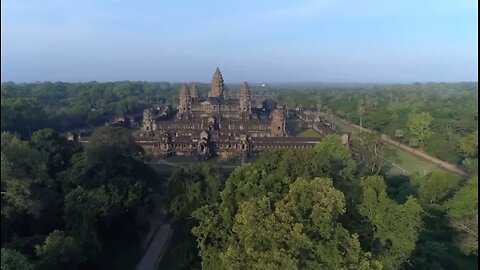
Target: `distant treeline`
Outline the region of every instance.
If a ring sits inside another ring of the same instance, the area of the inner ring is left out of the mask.
[[[24,139],[36,130],[44,128],[51,128],[58,131],[65,131],[74,129],[91,128],[102,125],[114,117],[141,113],[143,109],[152,106],[176,105],[180,83],[158,82],[141,82],[124,81],[101,83],[97,82],[77,83],[53,82],[23,83],[18,84],[11,82],[1,83],[1,130],[19,133]],[[240,85],[226,85],[227,92],[231,96],[235,96]],[[209,89],[209,84],[197,83],[201,95],[206,96]]]
[[[152,83],[148,82],[118,82],[100,83],[96,82],[82,83],[74,83],[52,82],[19,84],[11,83],[1,83],[1,110],[2,114],[1,123],[2,130],[17,132],[23,137],[39,129],[47,127],[62,131],[73,129],[91,127],[101,125],[115,116],[121,116],[127,114],[141,113],[143,108],[156,104],[174,104],[178,86],[165,82]]]

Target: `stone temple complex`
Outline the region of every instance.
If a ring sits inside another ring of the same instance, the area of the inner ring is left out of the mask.
[[[218,67],[214,74],[208,96],[203,97],[199,94],[199,90],[195,84],[188,85],[184,84],[180,87],[178,105],[174,113],[170,114],[159,109],[144,109],[141,130],[135,133],[135,139],[148,153],[155,157],[162,157],[176,155],[192,155],[201,158],[207,158],[213,155],[219,155],[224,157],[251,154],[267,149],[288,147],[299,148],[313,147],[322,138],[301,138],[288,136],[286,129],[286,112],[284,108],[277,108],[270,111],[252,105],[252,94],[246,81],[235,95],[230,95],[225,87],[223,77]],[[324,135],[335,132],[329,126],[316,123],[315,127],[316,131]]]

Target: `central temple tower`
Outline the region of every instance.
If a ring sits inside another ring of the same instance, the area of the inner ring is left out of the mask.
[[[210,97],[214,97],[225,98],[224,93],[224,82],[223,77],[218,67],[217,67],[214,74],[212,79],[211,88],[208,96]]]

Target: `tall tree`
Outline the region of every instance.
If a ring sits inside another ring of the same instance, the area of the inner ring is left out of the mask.
[[[408,125],[410,135],[415,139],[419,141],[419,145],[422,146],[423,142],[431,136],[432,134],[430,127],[433,117],[427,112],[422,112],[416,114],[410,119],[409,126]]]
[[[72,142],[67,141],[66,138],[62,137],[52,129],[41,129],[34,132],[31,137],[30,142],[31,146],[35,149],[42,153],[45,159],[48,172],[49,172],[50,177],[55,177],[55,173],[66,169],[69,164],[71,158],[75,153],[80,151],[80,146]]]
[[[41,203],[34,196],[33,192],[36,184],[43,181],[47,178],[46,174],[45,165],[42,161],[41,154],[37,151],[29,146],[27,142],[21,140],[12,134],[3,132],[1,136],[1,175],[2,215],[7,215],[12,212],[25,212],[36,214],[41,210]]]
[[[78,269],[79,266],[85,259],[82,253],[81,247],[73,237],[67,236],[63,231],[55,230],[47,236],[44,243],[36,246],[36,253],[40,260],[38,264],[38,269]]]
[[[85,256],[90,259],[96,256],[102,249],[102,242],[109,239],[127,235],[136,237],[140,227],[145,225],[137,214],[141,210],[147,209],[150,196],[146,188],[146,182],[155,180],[156,176],[152,169],[138,160],[141,149],[135,144],[131,135],[127,130],[118,128],[105,127],[95,130],[90,139],[89,144],[85,147],[85,151],[73,158],[75,162],[70,169],[62,175],[62,180],[66,183],[64,187],[65,194],[65,214],[66,232],[77,239],[85,252]]]
[[[473,132],[473,133],[466,136],[460,140],[460,147],[467,157],[471,158],[475,158],[478,157],[478,130],[477,130]]]
[[[473,254],[478,255],[478,176],[474,176],[468,180],[466,185],[456,192],[453,198],[446,203],[447,213],[451,220],[451,226],[457,231],[456,244],[465,254]]]
[[[418,197],[421,202],[431,204],[440,202],[456,190],[460,184],[461,178],[457,176],[447,172],[440,171],[436,171],[425,177],[415,176],[412,177],[411,181],[417,191]]]
[[[364,100],[360,100],[357,108],[357,112],[360,118],[360,127],[363,128],[363,116],[365,115],[366,111],[366,106],[367,106],[365,101]],[[363,130],[360,131],[363,132]]]
[[[365,166],[371,173],[378,174],[384,167],[387,163],[386,159],[383,157],[387,149],[384,143],[379,136],[374,134],[365,133],[360,135],[360,141],[353,142],[352,151],[356,152],[360,158],[359,163]]]
[[[363,229],[367,236],[363,238],[366,246],[370,247],[375,258],[381,261],[385,269],[400,269],[402,265],[406,262],[413,251],[418,237],[421,226],[421,215],[422,209],[415,199],[410,196],[404,204],[400,205],[387,197],[385,182],[381,176],[371,176],[361,180],[361,198],[358,207],[360,214],[365,217],[367,226],[370,231]]]
[[[400,143],[401,139],[402,140],[404,136],[404,131],[401,129],[396,129],[395,132],[395,139],[396,137],[399,143]]]
[[[82,187],[77,187],[77,188],[68,193],[65,197],[65,215],[66,231],[76,239],[84,252],[84,255],[89,259],[97,255],[103,248],[98,236],[98,229],[97,227],[98,217],[100,210],[98,200],[92,192],[85,191]]]
[[[199,167],[195,167],[188,169],[179,169],[174,171],[168,180],[165,193],[167,197],[164,203],[164,207],[167,213],[179,218],[188,218],[194,210],[195,210],[206,204],[217,202],[219,199],[220,192],[223,186],[222,175],[220,171],[207,165]]]
[[[4,270],[32,270],[33,266],[27,259],[23,254],[13,249],[2,248],[1,251],[1,269]]]
[[[314,149],[317,155],[323,156],[327,159],[329,164],[326,166],[333,170],[330,175],[326,174],[331,177],[336,178],[351,179],[356,169],[356,165],[354,160],[353,160],[351,151],[343,144],[340,136],[334,135],[328,135],[323,138],[321,142],[315,145]],[[325,176],[325,174],[320,174],[318,172],[316,176]]]

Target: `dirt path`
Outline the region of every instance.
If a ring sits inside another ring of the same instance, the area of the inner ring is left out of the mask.
[[[469,175],[465,170],[458,166],[439,159],[428,154],[418,149],[413,148],[405,144],[399,143],[389,138],[384,134],[380,134],[381,140],[395,147],[399,148],[412,154],[419,157],[429,161],[449,171],[462,176],[467,176]],[[331,116],[356,129],[362,132],[378,134],[376,131],[358,126],[349,122],[344,119],[335,116]],[[324,112],[320,114],[325,116]]]

